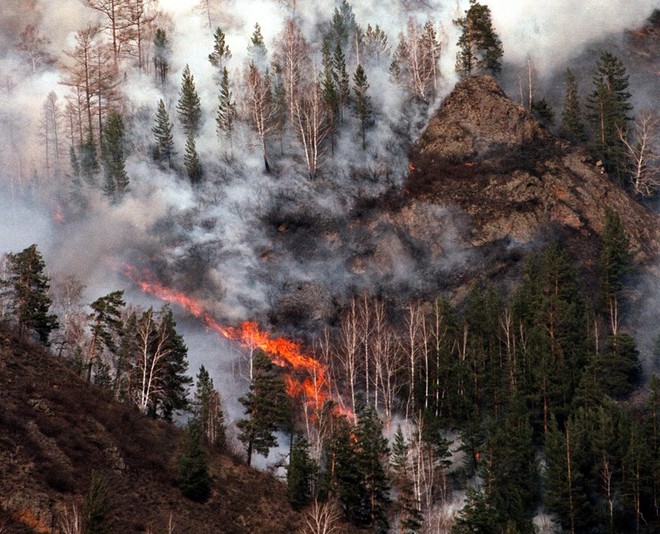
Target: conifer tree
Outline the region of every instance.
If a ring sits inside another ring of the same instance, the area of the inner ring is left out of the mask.
[[[262,34],[260,25],[256,22],[248,47],[248,57],[253,64],[261,71],[265,70],[267,67],[267,50],[264,39]]]
[[[321,83],[322,99],[325,106],[328,119],[328,132],[330,136],[331,152],[334,156],[335,142],[335,137],[337,130],[337,124],[339,112],[339,100],[338,89],[335,81],[334,64],[328,40],[323,41],[322,52],[322,65],[323,69]]]
[[[603,246],[601,253],[601,266],[603,274],[602,299],[606,312],[609,316],[610,327],[612,334],[617,334],[619,321],[619,310],[624,279],[630,268],[631,263],[630,240],[619,214],[608,207],[605,211],[605,221],[602,238]]]
[[[288,420],[290,401],[285,389],[282,377],[276,370],[269,357],[262,351],[256,351],[253,362],[253,377],[247,394],[239,399],[245,408],[245,413],[249,418],[238,421],[237,425],[240,431],[239,438],[246,446],[247,460],[248,465],[251,465],[253,451],[266,456],[270,448],[277,446],[277,440],[274,434],[275,430],[283,425]]]
[[[110,501],[108,483],[106,479],[96,471],[92,471],[91,481],[83,503],[82,516],[83,531],[87,534],[111,534],[114,530],[114,523],[111,517],[113,507]]]
[[[314,480],[316,472],[316,466],[309,454],[309,445],[306,439],[302,436],[297,436],[293,443],[291,454],[287,471],[287,497],[292,506],[296,509],[300,509],[309,503],[314,495]]]
[[[354,76],[355,110],[355,114],[360,123],[360,130],[362,149],[366,150],[366,129],[372,118],[373,114],[370,96],[366,94],[369,87],[366,74],[362,65],[358,65],[357,69]]]
[[[15,311],[21,333],[34,331],[43,344],[48,345],[50,333],[59,326],[56,315],[49,313],[52,300],[49,295],[50,282],[48,277],[44,272],[46,266],[37,247],[35,243],[18,253],[11,253],[7,254],[9,277],[9,283],[13,287]]]
[[[192,132],[188,134],[185,147],[184,158],[184,165],[190,182],[194,185],[200,183],[203,176],[203,170],[197,154],[195,141]]]
[[[158,105],[154,126],[151,128],[154,135],[155,143],[153,155],[155,160],[160,163],[167,163],[168,168],[173,168],[173,158],[175,154],[173,136],[172,132],[173,126],[169,119],[169,115],[166,109],[164,101],[160,99]]]
[[[456,61],[456,71],[462,78],[488,71],[494,74],[501,72],[503,51],[502,43],[495,31],[492,24],[490,8],[486,5],[482,5],[476,0],[470,0],[470,8],[465,12],[465,16],[454,21],[454,23],[461,28],[461,35],[457,44],[459,49]]]
[[[177,483],[183,495],[189,499],[198,502],[203,502],[207,500],[210,495],[211,489],[211,481],[208,469],[208,462],[206,453],[202,445],[202,434],[196,422],[191,421],[188,425],[183,435],[182,442],[182,452],[177,464]]]
[[[231,53],[226,41],[225,33],[218,27],[215,31],[214,36],[214,41],[213,52],[208,57],[209,61],[218,71],[220,74],[226,67],[226,63],[231,57]]]
[[[209,445],[218,448],[224,448],[226,444],[226,432],[224,414],[219,393],[214,387],[213,380],[202,364],[198,373],[193,406],[194,413],[202,434]]]
[[[564,105],[560,128],[560,132],[562,136],[574,142],[581,142],[586,140],[586,134],[582,116],[578,93],[578,85],[574,75],[568,67],[565,72],[565,83],[566,87]]]
[[[100,170],[100,168],[97,156],[97,150],[95,141],[91,132],[88,135],[80,148],[80,172],[87,183],[91,186],[97,186],[97,176]]]
[[[199,132],[201,117],[201,109],[200,100],[195,87],[193,76],[188,65],[186,65],[183,72],[181,88],[179,94],[179,99],[176,107],[183,130],[188,135],[195,135]]]
[[[155,33],[154,42],[154,54],[153,58],[156,81],[164,88],[167,81],[170,66],[171,46],[165,31],[161,28],[157,28]]]
[[[619,134],[626,132],[626,123],[632,118],[628,115],[632,109],[630,102],[631,94],[627,91],[629,84],[629,78],[626,68],[619,58],[608,52],[601,55],[597,64],[597,71],[593,78],[593,91],[588,95],[587,102],[588,118],[595,133],[594,148],[596,155],[602,159],[605,169],[619,179],[623,178],[622,173],[625,167],[624,163],[625,146]]]
[[[343,122],[344,118],[344,110],[348,103],[350,95],[350,78],[346,66],[346,62],[344,53],[339,43],[338,43],[335,48],[333,56],[333,73],[335,85],[337,89],[337,98],[340,122]]]
[[[87,380],[91,382],[93,365],[104,348],[112,354],[116,354],[118,349],[117,340],[123,328],[123,323],[121,317],[125,302],[123,296],[123,291],[114,291],[95,300],[90,306],[92,312],[88,317],[89,325],[92,335],[88,352],[87,361],[88,370],[87,373]]]
[[[105,173],[105,185],[104,190],[107,195],[114,199],[119,199],[128,191],[129,179],[125,169],[125,153],[124,124],[121,115],[112,109],[108,114],[103,132],[102,153],[103,165]]]
[[[219,104],[216,119],[217,132],[220,137],[224,137],[229,141],[230,147],[229,153],[231,158],[232,150],[232,134],[234,127],[234,122],[236,115],[236,105],[230,88],[227,68],[225,66],[222,71],[222,77],[220,85]]]

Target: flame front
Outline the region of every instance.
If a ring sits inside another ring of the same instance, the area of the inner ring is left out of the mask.
[[[259,329],[257,322],[247,321],[243,322],[237,327],[225,327],[218,323],[205,309],[202,303],[184,293],[167,287],[157,281],[147,272],[139,272],[133,265],[125,265],[124,274],[139,286],[143,292],[148,293],[164,301],[175,303],[196,317],[202,320],[204,324],[226,338],[238,342],[244,346],[263,350],[275,364],[288,370],[285,380],[287,392],[292,398],[301,398],[312,411],[320,411],[328,400],[333,400],[327,376],[327,368],[319,361],[304,353],[299,344],[283,338],[271,338],[269,333]],[[351,416],[350,410],[344,408],[340,402],[335,402],[335,413]]]

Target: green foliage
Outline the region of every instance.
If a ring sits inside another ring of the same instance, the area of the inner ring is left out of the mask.
[[[230,89],[228,72],[225,66],[222,71],[222,76],[220,85],[219,104],[216,117],[217,132],[219,136],[224,137],[229,140],[231,146],[232,134],[234,127],[234,121],[236,117],[236,104]]]
[[[50,333],[59,326],[57,316],[48,312],[53,301],[49,295],[50,282],[48,276],[44,273],[45,263],[35,243],[20,252],[7,254],[8,266],[8,281],[13,290],[13,297],[16,314],[21,332],[34,331],[42,343],[48,346]]]
[[[195,419],[206,442],[211,446],[223,449],[226,445],[226,433],[224,413],[219,393],[214,388],[213,380],[202,364],[198,373],[196,387],[193,404],[193,411]]]
[[[102,149],[102,158],[105,175],[105,185],[104,190],[106,194],[114,199],[120,198],[128,191],[129,179],[125,169],[125,138],[124,125],[122,117],[118,112],[112,110],[108,114],[103,132]]]
[[[503,51],[501,41],[493,28],[490,9],[487,5],[483,5],[475,0],[470,0],[470,8],[465,12],[465,16],[454,21],[454,24],[461,28],[461,35],[457,44],[459,49],[456,61],[456,71],[462,78],[488,71],[494,74],[501,72]]]
[[[92,334],[88,356],[88,381],[91,381],[93,363],[99,356],[104,348],[108,350],[111,354],[116,354],[118,349],[116,341],[120,335],[124,325],[121,317],[125,302],[123,298],[124,291],[115,291],[97,299],[90,306],[93,312],[88,317],[90,330]]]
[[[560,128],[560,134],[567,139],[573,142],[582,142],[586,140],[586,133],[584,124],[582,118],[582,113],[578,93],[578,84],[572,71],[567,67],[565,74],[565,83],[566,87],[565,94],[564,107],[562,112]]]
[[[157,28],[155,33],[154,42],[154,50],[153,61],[154,63],[156,80],[161,84],[161,88],[165,86],[170,67],[171,47],[165,31],[161,28]]]
[[[337,90],[337,104],[339,112],[339,118],[342,123],[344,118],[343,112],[348,103],[350,95],[350,78],[346,66],[345,56],[341,46],[338,43],[335,48],[333,55],[333,71],[334,84]]]
[[[603,245],[601,253],[601,265],[603,272],[603,301],[607,306],[614,300],[618,300],[622,290],[624,278],[630,268],[632,261],[630,249],[630,240],[619,214],[610,208],[605,208],[605,223],[602,237]]]
[[[258,69],[263,70],[267,68],[267,58],[268,54],[264,39],[262,34],[260,25],[256,22],[253,33],[250,39],[250,43],[248,46],[248,56],[250,60]]]
[[[360,124],[360,132],[362,144],[362,149],[366,150],[366,130],[373,116],[373,111],[370,96],[367,95],[367,90],[369,87],[366,74],[362,65],[358,65],[354,77],[355,111],[355,115]]]
[[[632,118],[628,115],[632,108],[630,102],[631,94],[627,92],[629,77],[625,67],[619,58],[608,52],[601,55],[597,65],[597,71],[593,78],[593,91],[588,95],[587,102],[588,118],[595,133],[594,148],[595,154],[601,159],[606,170],[620,179],[624,166],[625,147],[620,137],[620,133],[625,134],[626,122]]]
[[[231,57],[231,53],[226,41],[226,35],[219,27],[215,29],[213,52],[208,56],[209,62],[221,72],[226,68],[226,63]]]
[[[198,425],[194,421],[189,423],[183,435],[182,442],[182,452],[177,464],[177,474],[176,481],[182,493],[186,498],[198,502],[203,502],[207,500],[211,492],[211,481],[208,469],[208,462],[206,453],[202,445],[202,434]]]
[[[186,141],[184,157],[184,164],[188,178],[193,185],[200,183],[203,177],[203,169],[197,154],[195,140],[193,134],[189,133]]]
[[[167,163],[168,168],[173,168],[173,158],[176,153],[174,149],[173,132],[173,126],[170,120],[164,101],[160,99],[158,104],[155,121],[154,125],[151,130],[154,135],[155,143],[154,151],[153,155],[155,160],[160,163]]]
[[[87,534],[109,534],[114,532],[114,524],[112,518],[113,507],[109,498],[108,483],[106,479],[96,471],[92,471],[92,474],[89,487],[83,503],[82,514],[83,531]]]
[[[489,504],[486,496],[484,492],[471,486],[468,486],[465,505],[461,511],[452,530],[452,534],[490,534],[498,532],[497,525],[497,517],[495,512]]]
[[[83,143],[80,147],[80,158],[79,162],[80,166],[80,173],[88,185],[94,186],[98,185],[96,181],[100,168],[97,155],[97,148],[92,133],[90,132]]]
[[[255,352],[253,363],[253,377],[247,394],[239,399],[245,408],[245,412],[250,418],[237,421],[237,425],[240,431],[238,439],[246,445],[247,463],[251,465],[252,454],[255,452],[267,456],[269,449],[277,445],[277,440],[274,434],[275,430],[287,424],[290,418],[291,402],[286,392],[283,380],[280,373],[276,369],[270,359],[264,352],[259,350]]]
[[[292,447],[290,459],[287,471],[287,497],[292,506],[296,509],[300,509],[309,503],[314,495],[314,481],[317,470],[316,465],[310,457],[309,452],[309,445],[306,439],[299,435],[295,440]]]
[[[620,400],[626,398],[634,389],[638,385],[642,375],[642,369],[638,351],[634,339],[626,333],[619,333],[608,338],[606,350],[598,362],[598,369],[599,381],[603,392],[614,399]]]
[[[176,107],[183,130],[189,137],[196,135],[199,131],[201,119],[201,109],[200,100],[195,87],[193,76],[188,65],[186,65],[183,72],[181,88],[179,94],[179,99]]]
[[[554,124],[554,112],[549,102],[544,98],[538,100],[533,100],[531,105],[531,109],[534,116],[542,125],[548,127]]]

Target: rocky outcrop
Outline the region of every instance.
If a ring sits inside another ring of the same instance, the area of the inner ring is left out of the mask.
[[[584,149],[572,147],[550,134],[524,109],[507,97],[491,77],[473,77],[460,82],[435,114],[411,154],[411,172],[407,186],[410,198],[458,208],[469,216],[472,225],[466,238],[474,245],[478,246],[504,239],[525,243],[539,236],[551,226],[581,238],[594,237],[601,233],[604,225],[604,208],[608,206],[619,213],[631,238],[632,247],[640,261],[648,261],[658,253],[660,219],[611,181]]]

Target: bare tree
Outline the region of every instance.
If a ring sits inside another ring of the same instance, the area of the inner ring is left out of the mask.
[[[324,152],[323,142],[329,131],[329,124],[327,108],[324,104],[321,92],[321,85],[315,81],[304,94],[297,97],[293,102],[293,106],[295,120],[294,124],[298,135],[299,140],[304,152],[308,173],[310,180],[316,177],[319,169],[320,159]]]
[[[68,506],[66,506],[60,515],[58,521],[59,531],[63,534],[83,534],[84,530],[84,523],[80,505],[77,503],[73,503]]]
[[[299,531],[300,534],[332,534],[340,532],[340,523],[341,515],[339,506],[337,502],[333,500],[329,500],[325,502],[319,502],[316,498],[304,516],[304,525]]]
[[[154,6],[157,2],[154,0],[128,0],[121,12],[121,22],[119,34],[119,40],[122,45],[124,54],[133,57],[137,60],[137,65],[140,70],[146,69],[149,65],[148,56],[150,44],[153,40],[155,29],[154,22],[158,14]]]
[[[62,130],[62,124],[64,116],[55,92],[51,91],[47,96],[42,108],[42,117],[40,123],[40,136],[43,141],[43,145],[46,171],[47,175],[59,175],[61,171],[61,160],[63,155],[62,146],[63,139]]]
[[[626,154],[630,169],[630,179],[636,194],[645,197],[653,196],[660,185],[660,163],[658,150],[660,121],[657,113],[653,111],[643,111],[626,131],[619,129],[618,134],[626,149]]]
[[[267,148],[267,140],[269,136],[276,128],[276,117],[277,111],[273,101],[270,80],[268,73],[261,73],[254,63],[250,63],[245,73],[245,79],[246,87],[244,104],[245,112],[248,121],[258,136],[265,168],[266,172],[270,172],[270,166],[268,161]]]
[[[102,14],[106,19],[105,24],[102,28],[110,33],[112,56],[115,68],[118,68],[120,54],[123,44],[122,37],[128,24],[125,16],[129,13],[131,0],[86,0],[86,5]]]
[[[289,112],[289,125],[295,128],[299,105],[303,75],[310,70],[309,47],[295,19],[291,18],[286,21],[284,30],[277,42],[274,59],[281,69],[283,77],[287,105]]]
[[[356,410],[356,389],[360,367],[360,350],[358,302],[354,296],[350,301],[350,305],[346,313],[341,317],[338,345],[337,357],[341,364],[345,380],[349,387],[351,403],[351,409],[354,414]]]
[[[425,350],[425,346],[428,347],[428,339],[426,333],[426,324],[424,308],[421,302],[410,302],[404,311],[404,334],[401,340],[401,347],[405,357],[406,377],[408,393],[405,414],[406,418],[408,418],[414,405],[416,396],[416,384],[419,370],[418,369],[420,358],[425,355],[425,366],[428,367],[428,350]]]
[[[18,49],[25,54],[29,63],[32,74],[44,65],[51,64],[56,60],[47,52],[46,48],[50,41],[47,38],[40,35],[37,28],[33,25],[29,23],[25,28],[21,34],[21,38]]]

